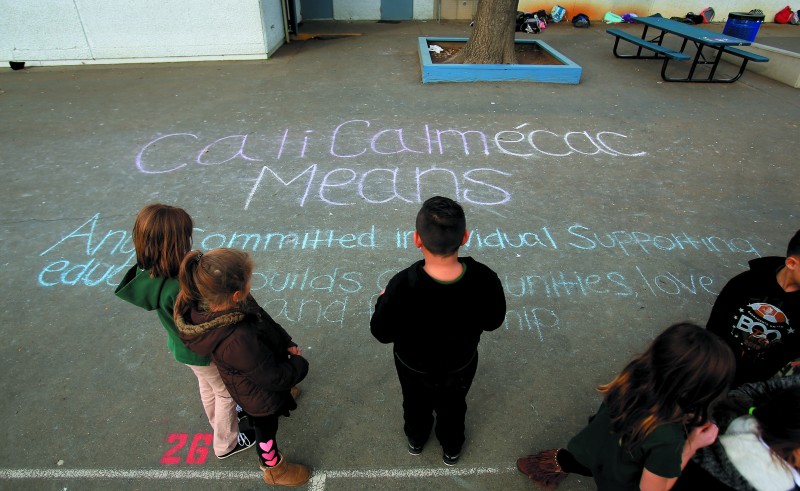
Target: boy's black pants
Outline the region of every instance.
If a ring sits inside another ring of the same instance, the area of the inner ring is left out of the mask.
[[[435,420],[435,434],[445,453],[452,455],[459,454],[465,440],[465,418],[467,407],[466,398],[477,370],[478,356],[476,352],[474,357],[467,365],[455,372],[443,374],[430,374],[419,372],[407,366],[395,355],[395,363],[403,394],[404,426],[405,434],[412,443],[423,446],[428,439]]]

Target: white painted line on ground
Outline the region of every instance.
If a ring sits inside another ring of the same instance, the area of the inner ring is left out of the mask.
[[[309,491],[325,491],[326,475],[327,474],[323,473],[314,472],[309,482]]]
[[[0,469],[0,480],[52,479],[112,479],[175,480],[208,480],[231,481],[261,479],[261,471],[212,471],[206,470],[162,469],[121,470],[113,469]],[[514,472],[516,468],[469,467],[465,468],[453,467],[451,468],[424,468],[353,470],[315,470],[310,481],[310,489],[314,491],[324,490],[327,479],[407,479],[499,474]]]
[[[499,474],[516,470],[515,467],[502,468],[480,467],[463,468],[455,467],[448,468],[419,468],[397,469],[356,470],[348,471],[323,471],[327,478],[334,479],[348,478],[367,479],[409,479],[418,478],[441,477],[476,475]]]
[[[130,470],[104,469],[0,469],[0,479],[107,479],[137,479],[160,480],[192,479],[197,480],[250,480],[261,475],[260,471],[225,471],[152,469]]]

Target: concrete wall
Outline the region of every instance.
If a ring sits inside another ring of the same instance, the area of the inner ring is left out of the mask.
[[[272,53],[285,42],[281,0],[89,0],[0,0],[0,61],[24,61],[29,65],[44,65],[227,59],[262,59]],[[568,16],[585,12],[592,20],[601,19],[606,11],[647,15],[658,12],[665,16],[682,16],[688,11],[698,12],[710,3],[716,11],[715,21],[724,22],[729,12],[758,8],[764,11],[768,22],[772,21],[774,14],[786,5],[786,0],[716,0],[707,4],[691,0],[557,0],[568,12]],[[333,0],[334,20],[380,20],[380,0]],[[472,0],[441,0],[442,19],[471,18]],[[438,12],[436,0],[413,0],[414,19],[434,19]],[[520,0],[520,10],[537,11],[544,4],[538,0]]]
[[[279,0],[268,1],[261,1],[261,21],[263,29],[265,48],[267,55],[272,55],[278,48],[284,44],[286,33],[286,27],[284,24],[284,16],[283,9]],[[299,7],[297,10],[299,18]]]
[[[263,58],[280,45],[284,31],[279,0],[227,0],[223,2],[212,0],[51,0],[35,2],[22,0],[0,0],[0,60],[24,61],[31,65],[42,65],[158,61]]]
[[[414,19],[423,20],[431,19],[435,18],[434,4],[434,0],[413,0],[413,11]]]

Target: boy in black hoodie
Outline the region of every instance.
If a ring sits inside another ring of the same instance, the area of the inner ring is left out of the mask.
[[[749,261],[750,270],[742,273],[730,280],[720,293],[714,305],[706,327],[723,338],[733,350],[737,360],[735,386],[750,382],[762,381],[776,374],[780,369],[800,355],[800,254],[800,230],[789,242],[786,257],[765,257]]]
[[[432,429],[443,448],[443,463],[453,466],[459,458],[465,439],[466,398],[477,369],[478,359],[477,347],[483,332],[496,330],[504,321],[506,306],[503,289],[497,274],[488,267],[469,257],[458,257],[459,247],[465,244],[469,236],[463,208],[451,199],[437,196],[426,200],[417,216],[414,243],[422,252],[424,258],[394,276],[378,299],[371,320],[371,332],[380,343],[393,343],[395,363],[403,394],[404,430],[408,440],[408,450],[413,456],[421,453]]]

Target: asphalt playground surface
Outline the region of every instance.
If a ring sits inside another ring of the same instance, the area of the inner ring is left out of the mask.
[[[686,319],[703,324],[721,287],[755,256],[782,255],[788,238],[800,227],[797,152],[800,100],[797,90],[749,71],[735,84],[685,84],[661,82],[659,61],[614,59],[604,25],[582,30],[559,24],[536,35],[583,68],[580,84],[509,83],[421,84],[417,36],[468,37],[467,22],[306,23],[300,31],[325,35],[281,47],[270,60],[0,69],[0,204],[0,259],[4,297],[1,311],[0,489],[68,490],[263,489],[254,452],[217,461],[206,445],[208,428],[191,372],[171,359],[158,318],[114,298],[113,289],[131,262],[130,230],[137,210],[155,200],[184,207],[195,218],[195,248],[230,246],[248,249],[257,264],[252,293],[304,349],[312,367],[296,412],[280,424],[279,442],[288,459],[310,465],[315,471],[305,490],[530,490],[533,486],[514,468],[517,457],[565,444],[600,404],[594,387],[609,380],[665,326]],[[421,200],[440,193],[462,201],[474,239],[463,252],[495,268],[505,284],[509,310],[503,327],[482,337],[478,374],[470,394],[466,444],[459,464],[446,468],[434,438],[417,458],[405,452],[400,394],[389,346],[380,345],[367,330],[371,305],[392,274],[421,257],[407,238]],[[800,52],[800,27],[763,25],[757,42]],[[591,481],[572,475],[561,486],[565,491],[594,489]]]

